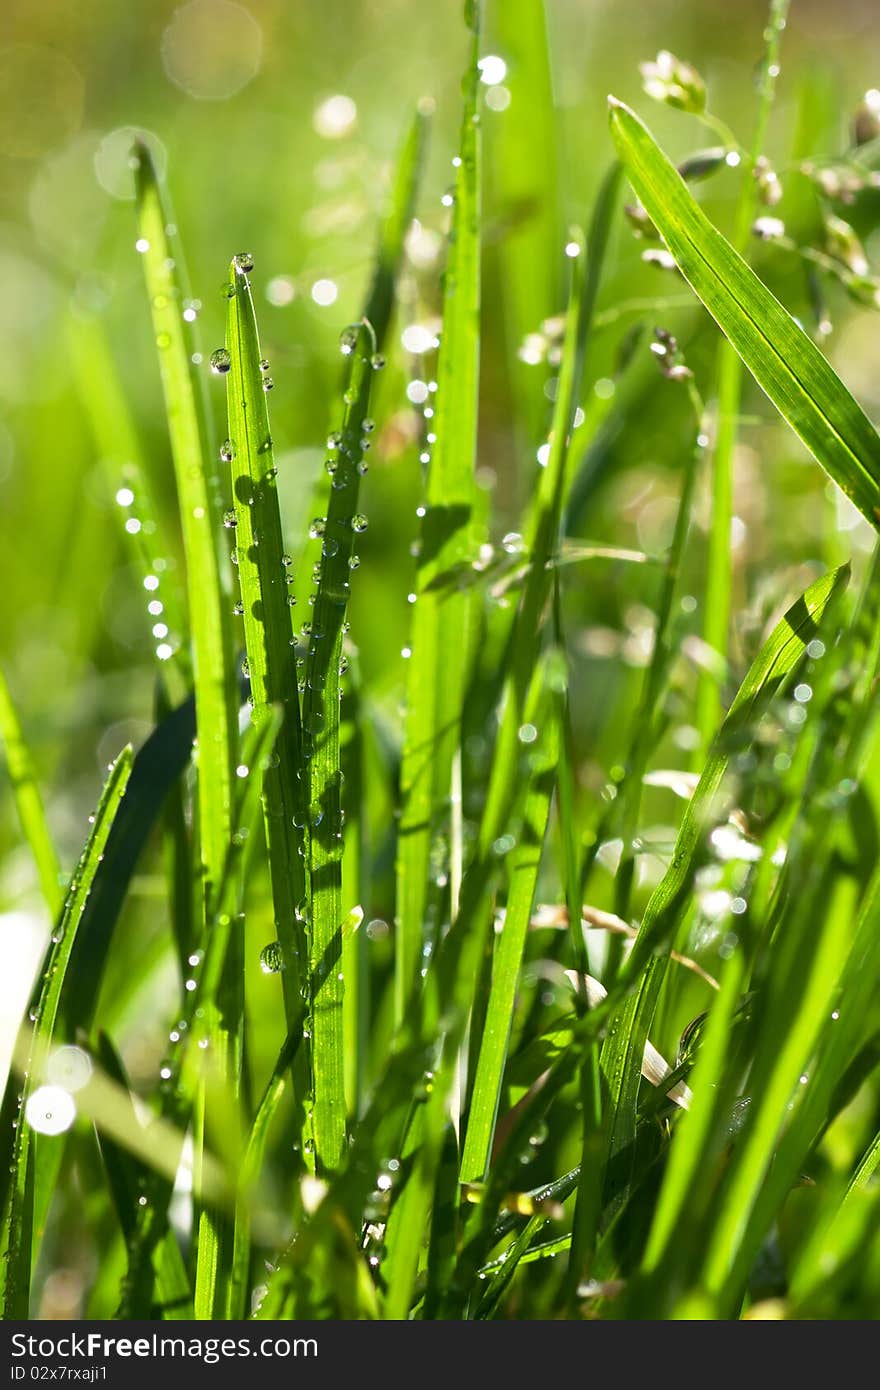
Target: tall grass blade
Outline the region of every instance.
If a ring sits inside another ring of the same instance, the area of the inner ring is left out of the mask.
[[[733,460],[741,398],[742,362],[727,338],[721,338],[717,367],[717,431],[712,458],[712,506],[709,536],[703,631],[704,640],[726,660],[729,636],[731,595],[731,535],[733,496]],[[750,156],[741,172],[733,241],[734,250],[744,257],[758,198],[758,184],[754,170],[762,154],[779,71],[779,53],[790,0],[772,0],[768,25],[765,30],[765,48],[759,72],[757,112]],[[696,723],[702,737],[702,747],[707,748],[721,717],[719,684],[706,672],[701,672],[697,694]]]
[[[395,956],[395,1016],[402,1020],[408,996],[416,981],[426,929],[432,839],[448,813],[454,757],[458,744],[469,651],[470,596],[437,594],[430,586],[435,577],[472,554],[480,531],[474,464],[477,434],[480,322],[481,135],[477,119],[478,66],[482,0],[468,0],[464,15],[471,32],[470,58],[464,81],[464,104],[444,292],[443,327],[434,428],[437,438],[428,472],[408,677],[406,726],[401,772],[401,814],[398,845]]]
[[[9,1123],[16,1122],[10,1168],[11,1178],[4,1197],[0,1248],[5,1263],[3,1300],[4,1318],[27,1319],[31,1270],[31,1224],[35,1162],[39,1161],[39,1140],[27,1110],[54,1038],[62,991],[82,913],[115,816],[129,778],[132,761],[131,748],[125,748],[111,767],[85,848],[69,884],[61,917],[51,943],[29,1015],[34,1028],[24,1051],[27,1058],[21,1090],[16,1099],[19,1083],[15,1074],[10,1076],[4,1113],[11,1108]]]
[[[308,804],[291,605],[288,589],[290,562],[284,551],[273,448],[260,363],[262,359],[248,274],[239,257],[231,263],[228,287],[227,352],[228,453],[232,471],[237,560],[251,696],[251,722],[258,726],[269,718],[272,705],[282,709],[283,719],[276,746],[277,759],[263,776],[263,806],[278,940],[283,960],[282,984],[288,1025],[297,1015],[308,984],[309,949],[306,936],[306,841],[304,828]]]
[[[764,391],[823,468],[875,528],[880,528],[880,437],[856,401],[811,340],[699,208],[686,185],[637,116],[622,103],[610,97],[610,120],[613,137],[636,193],[665,240],[680,269]]]
[[[175,472],[187,570],[187,590],[194,659],[199,781],[199,838],[205,876],[203,891],[206,903],[219,877],[229,841],[236,717],[231,659],[229,603],[220,562],[221,510],[219,473],[209,435],[202,384],[192,360],[196,346],[192,325],[184,316],[185,291],[180,249],[169,233],[170,219],[149,150],[141,143],[135,150],[135,177],[139,235],[164,394]]]

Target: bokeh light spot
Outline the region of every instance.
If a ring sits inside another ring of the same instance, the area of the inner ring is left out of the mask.
[[[262,31],[253,14],[232,0],[191,0],[175,11],[162,37],[161,51],[166,73],[172,82],[196,99],[212,101],[224,100],[236,94],[254,78],[261,65],[263,45]]]

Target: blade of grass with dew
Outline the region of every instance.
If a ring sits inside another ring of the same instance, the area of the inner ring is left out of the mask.
[[[542,618],[552,584],[552,572],[547,569],[547,559],[554,553],[558,540],[565,490],[565,466],[578,398],[585,351],[621,172],[616,166],[606,177],[595,208],[586,257],[582,242],[575,242],[580,254],[574,259],[565,337],[547,466],[541,473],[538,499],[532,520],[528,548],[531,559],[504,664],[503,708],[480,829],[478,859],[486,864],[495,840],[501,834],[513,800],[520,761],[519,731],[525,722],[525,706],[533,671]],[[478,1116],[473,1140],[469,1120],[464,1143],[461,1174],[462,1181],[481,1181],[485,1173],[492,1126],[487,1129],[486,1118],[495,1112],[496,1098],[487,1088],[499,1078],[486,1072],[479,1094],[475,1088],[470,1111]],[[464,980],[475,978],[470,965],[461,973]]]
[[[228,597],[220,561],[220,482],[207,424],[207,408],[201,381],[192,360],[195,347],[193,325],[184,315],[185,290],[180,250],[168,234],[169,214],[148,147],[140,143],[135,147],[135,180],[139,235],[166,406],[187,569],[187,590],[194,659],[199,788],[199,839],[205,877],[203,892],[206,903],[222,869],[230,834],[233,754],[237,731]]]
[[[481,137],[477,114],[478,68],[482,0],[467,0],[464,17],[471,36],[469,63],[464,80],[464,104],[444,289],[443,324],[434,428],[437,437],[428,473],[411,641],[412,654],[408,670],[405,735],[401,771],[401,813],[398,842],[395,950],[395,1017],[400,1023],[420,966],[429,895],[431,842],[437,826],[449,804],[453,761],[458,746],[468,651],[470,599],[462,595],[439,595],[428,588],[435,576],[467,557],[473,549],[479,506],[474,474],[478,408],[480,318]]]
[[[0,1239],[5,1265],[3,1305],[5,1319],[27,1319],[29,1311],[32,1245],[31,1220],[35,1161],[39,1161],[37,1131],[28,1112],[36,1074],[40,1072],[53,1040],[62,991],[83,909],[131,770],[132,752],[126,747],[111,767],[87,842],[68,889],[58,926],[53,936],[30,1014],[34,1030],[24,1051],[27,1058],[18,1104],[14,1099],[19,1083],[15,1074],[10,1075],[4,1113],[10,1104],[20,1112],[8,1120],[16,1119],[8,1183],[4,1199]]]
[[[61,868],[48,825],[30,750],[24,738],[17,712],[4,673],[0,669],[0,734],[6,757],[7,770],[22,830],[34,860],[42,893],[53,921],[62,904]]]
[[[543,562],[552,553],[557,540],[564,493],[564,470],[586,343],[600,277],[620,171],[615,166],[603,184],[592,223],[590,253],[584,263],[582,242],[579,246],[583,277],[574,269],[572,295],[554,419],[556,423],[534,522],[533,562],[517,613],[506,670],[504,711],[492,763],[489,790],[482,817],[475,860],[464,878],[460,908],[436,958],[433,980],[448,1022],[442,1052],[424,1114],[424,1134],[404,1192],[406,1218],[395,1222],[401,1234],[393,1244],[390,1238],[394,1223],[389,1223],[389,1280],[394,1296],[393,1317],[409,1306],[417,1268],[419,1234],[428,1228],[435,1174],[441,1155],[446,1109],[456,1073],[458,1049],[466,1031],[490,914],[485,892],[496,859],[491,850],[515,801],[519,739],[541,620],[552,579]],[[483,1155],[467,1151],[467,1132],[460,1179],[471,1182],[471,1173],[482,1175],[485,1165]],[[483,1228],[481,1224],[471,1247],[481,1252],[471,1256],[467,1268],[482,1255]],[[462,1294],[444,1293],[444,1307]],[[483,1114],[495,1101],[488,1097]]]
[[[679,175],[636,114],[611,97],[610,121],[613,137],[633,187],[688,282],[742,358],[758,384],[835,483],[844,491],[875,529],[880,528],[880,437],[853,397],[808,336],[706,217]]]
[[[618,1155],[632,1154],[642,1054],[666,967],[666,955],[656,955],[674,945],[674,932],[692,884],[695,863],[704,835],[724,808],[724,780],[731,757],[749,734],[768,699],[797,667],[810,641],[816,636],[825,613],[847,582],[849,569],[845,566],[820,578],[792,605],[761,648],[743,682],[714,741],[699,782],[686,808],[669,868],[650,899],[630,956],[620,975],[621,984],[636,987],[614,1015],[602,1050],[602,1066],[608,1089],[610,1111],[604,1167],[607,1174]],[[608,1198],[616,1209],[626,1200],[629,1184],[624,1173]]]
[[[729,637],[731,597],[731,536],[733,491],[733,460],[742,390],[742,363],[727,337],[720,341],[717,364],[717,431],[712,457],[712,502],[709,532],[703,630],[703,638],[726,662]],[[779,53],[790,0],[772,0],[765,37],[765,48],[759,71],[757,112],[750,156],[740,174],[740,185],[736,208],[733,248],[744,257],[758,197],[756,164],[763,152],[779,69]],[[722,715],[718,685],[709,674],[701,670],[698,682],[695,717],[703,748],[707,748]]]
[[[251,721],[257,726],[268,717],[270,706],[277,705],[284,712],[274,760],[263,776],[263,805],[276,925],[283,969],[281,977],[288,1028],[297,1016],[308,985],[309,946],[305,924],[307,887],[305,821],[308,803],[294,641],[288,592],[288,558],[284,552],[272,439],[260,363],[262,358],[248,274],[251,261],[235,258],[230,268],[227,328],[227,395],[229,430],[227,452],[232,469],[237,560],[251,696]],[[311,1060],[308,1047],[301,1049],[299,1074],[307,1088],[311,1088]],[[311,1133],[303,1133],[305,1156],[311,1153]]]
[[[309,770],[309,842],[311,883],[310,980],[310,1026],[313,1058],[315,1159],[318,1172],[332,1172],[339,1164],[345,1147],[346,1117],[341,954],[343,832],[339,732],[344,630],[350,589],[351,561],[357,536],[367,528],[367,518],[358,512],[359,479],[367,434],[373,428],[369,408],[376,345],[371,325],[366,322],[345,329],[341,344],[349,366],[341,431],[331,436],[336,457],[328,513],[318,526],[322,549],[308,646],[303,701],[303,742]]]

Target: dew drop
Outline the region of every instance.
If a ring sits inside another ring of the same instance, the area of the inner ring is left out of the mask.
[[[254,262],[253,255],[249,252],[241,252],[233,256],[233,264],[236,271],[241,274],[248,274],[254,270]]]
[[[228,438],[220,445],[219,456],[221,461],[227,463],[234,461],[236,454],[235,446],[232,440]]]
[[[227,529],[231,529],[237,527],[237,517],[234,509],[225,510],[223,517],[223,524]]]
[[[322,537],[324,535],[326,527],[326,517],[317,517],[312,520],[309,529],[309,534],[310,538],[315,539]]]
[[[276,940],[265,945],[261,951],[259,959],[261,970],[266,974],[278,973],[283,967],[283,957],[280,943]]]
[[[362,514],[357,513],[351,517],[351,527],[354,532],[359,533],[363,533],[368,528],[368,521],[366,516]]]
[[[230,354],[226,348],[218,348],[211,353],[210,360],[210,366],[213,373],[219,375],[223,375],[229,372],[231,365],[231,359]]]

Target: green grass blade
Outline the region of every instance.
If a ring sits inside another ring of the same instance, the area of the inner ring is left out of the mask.
[[[703,639],[726,660],[729,640],[731,594],[731,555],[730,542],[733,500],[733,462],[741,400],[742,362],[726,337],[719,344],[717,375],[717,432],[712,459],[712,505],[708,547]],[[750,156],[740,175],[733,244],[736,251],[744,257],[759,192],[755,171],[757,160],[762,154],[779,71],[779,53],[790,0],[772,0],[758,85],[758,107]],[[701,672],[698,684],[695,720],[702,737],[702,747],[707,748],[721,717],[719,684],[706,672]]]
[[[4,1280],[4,1318],[27,1319],[31,1263],[31,1215],[36,1139],[36,1132],[26,1120],[27,1107],[54,1037],[61,995],[82,913],[115,816],[126,787],[132,764],[131,748],[125,748],[113,764],[100,799],[88,839],[69,886],[59,924],[53,936],[31,1014],[34,1031],[24,1034],[17,1063],[24,1076],[12,1156],[12,1178],[4,1203],[2,1233],[0,1238],[6,1266]],[[10,1077],[9,1093],[13,1095],[18,1082],[14,1074]]]
[[[698,784],[685,810],[669,869],[650,898],[633,950],[620,976],[625,985],[638,981],[636,988],[614,1015],[602,1053],[602,1065],[607,1084],[610,1108],[605,1170],[626,1154],[632,1159],[642,1055],[668,959],[655,953],[673,946],[674,932],[691,887],[697,854],[708,829],[721,815],[725,805],[724,784],[729,761],[747,738],[768,699],[797,667],[831,603],[849,579],[847,566],[821,577],[795,602],[765,641],[748,672],[713,743]],[[613,1191],[605,1195],[617,1206],[629,1195],[625,1175]]]
[[[394,307],[395,282],[400,266],[405,238],[410,226],[415,206],[417,191],[425,159],[428,125],[428,116],[417,112],[399,151],[387,209],[381,226],[372,282],[368,293],[363,317],[371,324],[375,336],[376,350],[382,352]]]
[[[550,703],[539,698],[546,679],[546,664],[541,662],[536,669],[532,697],[535,708],[528,711],[535,716],[527,721],[538,728],[538,739],[530,747],[529,780],[524,803],[522,830],[508,858],[509,887],[503,924],[493,955],[491,988],[485,1018],[469,1111],[462,1163],[464,1181],[483,1181],[488,1170],[514,1011],[514,1003],[533,904],[555,782],[555,771],[559,756],[559,724]]]
[[[311,1023],[314,1088],[314,1138],[318,1171],[334,1171],[344,1151],[346,1119],[343,1028],[342,927],[342,878],[343,834],[340,747],[340,705],[344,631],[350,588],[351,562],[358,534],[366,529],[367,519],[358,512],[359,474],[371,425],[369,406],[376,344],[370,324],[352,325],[343,335],[342,347],[350,367],[345,394],[346,405],[340,433],[333,435],[335,459],[328,514],[320,520],[321,557],[310,631],[303,702],[304,747],[309,767],[309,838],[311,885],[311,933],[310,937]]]
[[[137,146],[135,175],[139,235],[162,380],[175,472],[187,570],[187,591],[194,660],[198,746],[200,847],[205,871],[204,896],[207,903],[222,869],[230,834],[233,764],[237,733],[234,682],[232,677],[229,603],[220,562],[220,486],[214,450],[209,439],[202,387],[192,360],[195,345],[192,325],[184,317],[184,290],[180,250],[168,234],[169,218],[150,153],[144,145]]]
[[[876,529],[880,526],[880,435],[812,341],[698,207],[686,185],[637,116],[630,109],[612,97],[610,115],[612,133],[632,185],[688,282],[736,349],[757,382],[823,468]]]
[[[268,718],[273,704],[284,712],[276,747],[277,763],[266,770],[263,781],[263,805],[278,937],[283,959],[282,981],[288,1024],[298,1013],[302,993],[307,987],[308,949],[304,922],[306,893],[304,818],[307,805],[296,661],[288,590],[289,560],[284,551],[273,448],[260,363],[262,357],[248,275],[235,259],[230,268],[227,332],[228,367],[227,398],[238,569],[251,695],[251,720],[256,726]]]
[[[465,96],[444,293],[443,327],[434,428],[437,438],[429,468],[411,641],[412,655],[408,670],[406,727],[401,773],[401,815],[398,844],[395,955],[395,1011],[398,1022],[403,1018],[408,996],[417,978],[425,932],[432,836],[449,807],[453,759],[458,745],[469,645],[470,597],[462,594],[442,595],[429,588],[433,579],[472,553],[479,524],[474,468],[477,430],[480,326],[480,129],[477,123],[478,67],[482,0],[469,0],[464,14],[471,33],[470,58],[464,81]]]
[[[8,773],[22,830],[33,857],[43,895],[53,919],[57,916],[62,901],[61,868],[49,829],[32,759],[4,673],[0,669],[0,735],[4,748]]]

